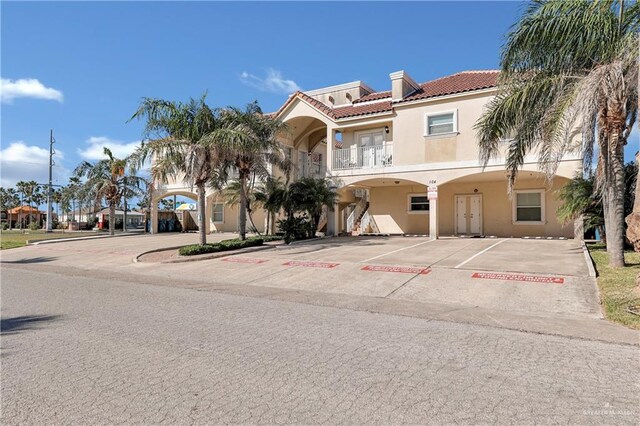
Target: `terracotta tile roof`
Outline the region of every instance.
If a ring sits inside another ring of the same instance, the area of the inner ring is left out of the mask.
[[[392,111],[393,105],[423,99],[496,87],[499,73],[496,69],[485,71],[465,71],[420,84],[420,89],[401,100],[391,102],[391,91],[374,92],[354,101],[352,105],[332,108],[304,93],[299,91],[292,94],[280,109],[271,115],[277,116],[296,99],[302,99],[329,117],[335,120],[344,118],[382,113]],[[381,101],[365,104],[361,104],[370,101]]]
[[[420,84],[420,89],[414,93],[397,102],[405,102],[433,97],[442,96],[496,87],[499,71],[495,70],[488,71],[466,71],[455,74]]]
[[[355,104],[352,106],[340,107],[333,109],[333,113],[335,118],[337,119],[355,116],[374,114],[392,111],[392,106],[390,101],[386,101],[382,102],[378,102],[370,104],[361,105]]]
[[[363,96],[360,98],[352,102],[355,104],[364,102],[377,100],[391,97],[391,91],[383,91],[381,92],[376,92]]]

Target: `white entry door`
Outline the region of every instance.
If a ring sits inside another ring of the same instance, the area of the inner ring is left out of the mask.
[[[455,195],[456,210],[456,234],[461,235],[482,235],[482,195]]]

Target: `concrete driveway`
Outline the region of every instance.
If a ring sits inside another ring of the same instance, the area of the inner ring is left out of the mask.
[[[245,285],[353,296],[365,296],[392,300],[442,304],[455,308],[475,308],[556,318],[601,318],[595,280],[588,276],[588,269],[579,243],[571,240],[473,239],[448,238],[434,241],[419,237],[352,237],[324,239],[219,259],[177,264],[133,263],[135,255],[153,249],[194,243],[198,237],[194,234],[163,234],[68,242],[27,247],[3,252],[1,258],[3,263],[42,264],[80,269],[108,271],[112,274],[128,274],[174,280],[177,286],[184,281],[202,284],[189,284],[203,289],[214,284],[230,288]],[[230,238],[233,234],[216,234],[208,236],[209,242]]]

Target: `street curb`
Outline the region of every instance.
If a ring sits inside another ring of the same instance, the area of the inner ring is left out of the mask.
[[[582,240],[581,245],[587,266],[590,278],[591,277],[597,277],[597,274],[595,270],[594,263],[591,257],[588,249],[585,242],[583,241]]]
[[[135,263],[145,263],[139,261],[139,258],[143,256],[144,255],[158,252],[172,250],[176,250],[184,246],[185,245],[182,245],[178,246],[164,247],[147,251],[138,254],[133,257],[132,262]],[[163,263],[161,262],[148,262],[151,263]]]
[[[135,236],[148,235],[152,234],[136,233],[128,233],[126,234],[120,234],[111,236],[107,234],[108,235],[99,235],[83,237],[78,237],[54,239],[44,240],[38,240],[30,242],[32,240],[27,240],[26,243],[27,246],[32,246],[36,245],[49,244],[74,241],[84,241],[88,240],[109,238],[120,237]]]
[[[589,277],[593,278],[593,284],[595,288],[596,295],[598,299],[600,316],[602,319],[606,319],[604,308],[600,291],[597,281],[597,273],[595,269],[594,262],[590,255],[590,253],[584,241],[582,241],[581,245],[587,266],[589,275]]]
[[[160,248],[144,252],[137,255],[133,258],[133,263],[147,263],[170,264],[191,262],[221,258],[235,255],[260,251],[277,247],[276,245],[265,245],[234,250],[212,253],[208,255],[203,255],[200,257],[190,256],[183,258],[168,260],[157,262],[142,262],[138,259],[144,255],[159,252],[179,249],[185,245],[180,246]]]

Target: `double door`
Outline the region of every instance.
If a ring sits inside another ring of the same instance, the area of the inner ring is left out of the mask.
[[[482,195],[456,195],[455,198],[456,212],[456,235],[482,235]]]

